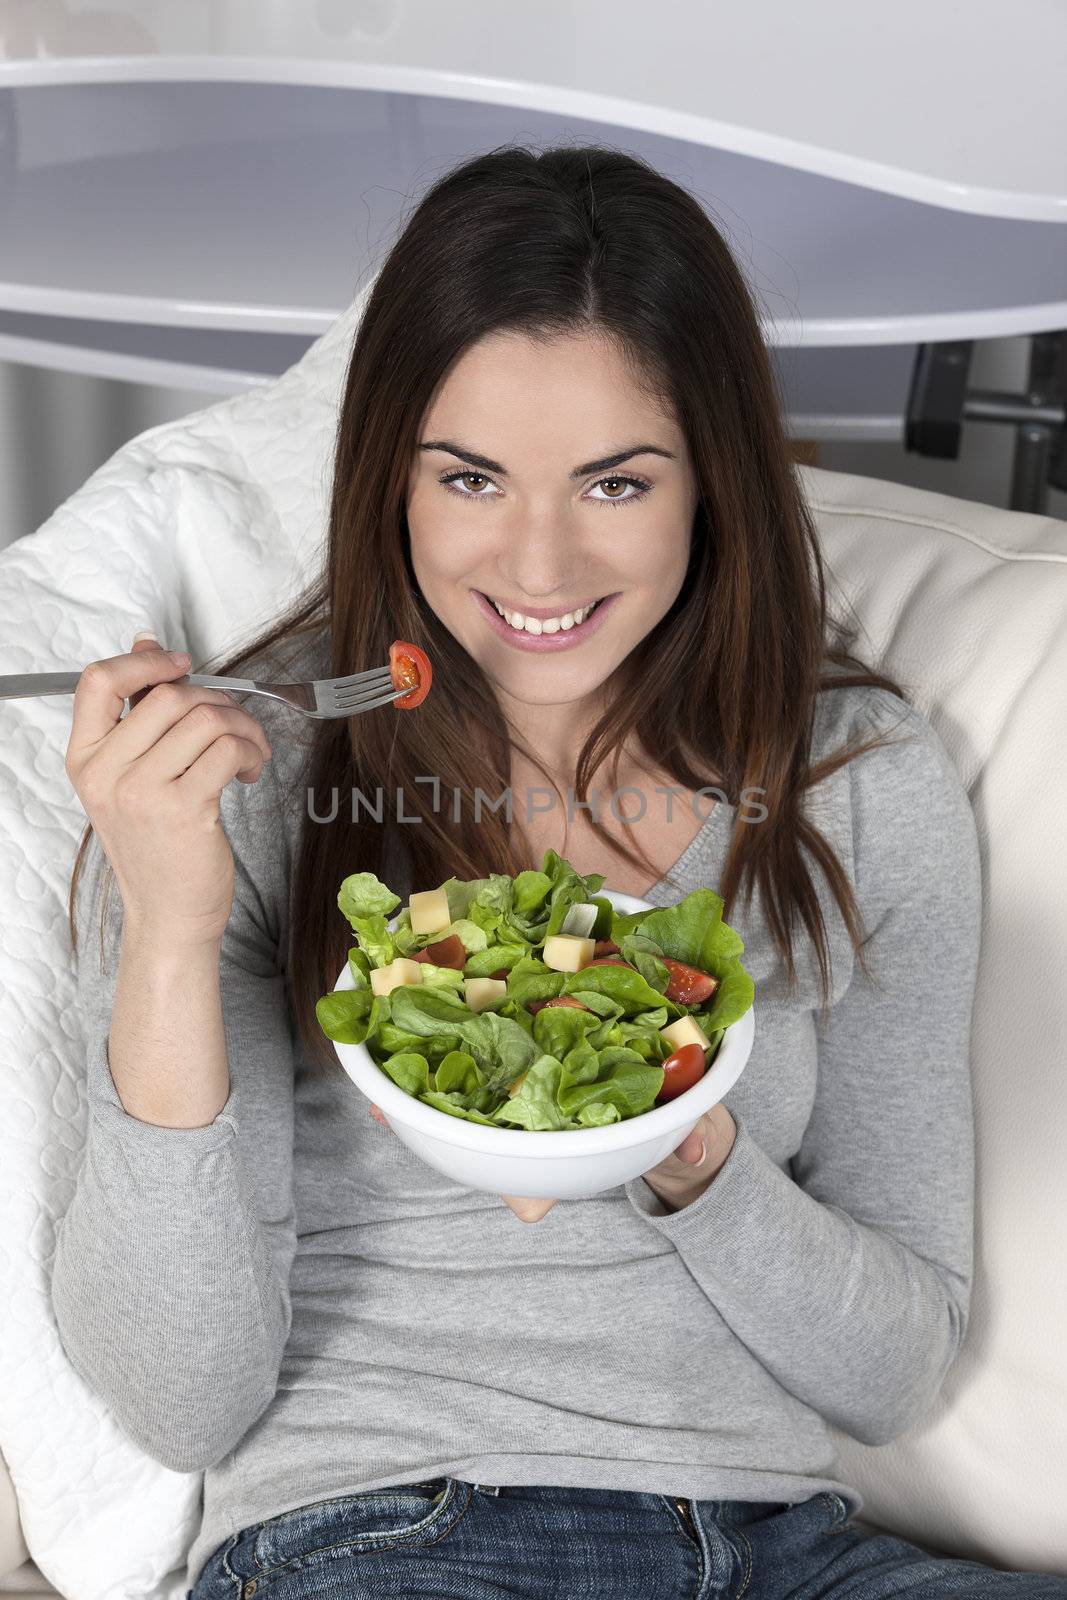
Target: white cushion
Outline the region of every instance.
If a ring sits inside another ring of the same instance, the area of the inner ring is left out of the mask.
[[[983,939],[972,1028],[977,1167],[976,1267],[968,1335],[931,1418],[909,1436],[877,1448],[837,1433],[842,1471],[865,1495],[863,1519],[966,1558],[1067,1576],[1067,1371],[1067,1073],[1067,828],[1067,521],[1008,511],[889,482],[802,469],[827,561],[865,630],[856,651],[899,680],[940,734],[972,799],[981,846],[984,893]]]
[[[1063,1464],[1067,1457],[1067,1303],[1062,1218],[1067,1211],[1067,1086],[1062,1069],[1067,1013],[1061,975],[1067,965],[1062,786],[1067,672],[1067,524],[816,468],[799,468],[829,563],[867,627],[860,653],[905,681],[951,752],[975,804],[986,872],[986,926],[974,1034],[980,1193],[977,1279],[968,1341],[933,1418],[911,1437],[874,1450],[838,1434],[842,1468],[867,1499],[863,1519],[970,1558],[1067,1573]],[[66,924],[66,899],[75,845],[85,819],[63,771],[72,702],[66,697],[0,702],[0,1086],[7,1112],[0,1129],[0,1304],[14,1307],[0,1344],[0,1439],[20,1501],[24,1537],[38,1566],[67,1600],[182,1600],[185,1559],[199,1520],[200,1475],[172,1473],[137,1450],[65,1360],[50,1309],[49,1278],[55,1221],[68,1206],[85,1125],[82,1053]],[[124,446],[36,532],[0,552],[0,615],[19,618],[18,635],[0,642],[0,672],[66,668],[129,649],[133,631],[148,622],[168,647],[186,646],[200,660],[242,639],[290,598],[317,562],[326,521],[336,407],[368,283],[354,304],[282,378],[142,434]]]
[[[0,1579],[0,1595],[5,1600],[39,1600],[40,1596],[55,1596],[60,1593],[41,1573],[39,1568],[31,1561],[27,1561],[16,1570]]]

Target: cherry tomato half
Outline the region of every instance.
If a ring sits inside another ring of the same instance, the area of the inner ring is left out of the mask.
[[[553,998],[527,1001],[527,1008],[533,1015],[542,1009],[552,1007],[578,1009],[589,1012],[589,1008],[572,996],[560,996]]]
[[[672,1099],[685,1092],[701,1079],[705,1070],[705,1051],[699,1043],[694,1042],[681,1047],[670,1055],[662,1064],[664,1071],[664,1082],[656,1099],[657,1103]]]
[[[604,939],[595,941],[594,955],[598,958],[611,954],[620,954],[620,948],[616,943],[609,939]]]
[[[582,972],[590,968],[604,965],[623,966],[631,970],[637,970],[620,955],[611,955],[607,956],[596,957],[581,968]]]
[[[675,1003],[685,1005],[698,1004],[711,996],[719,986],[719,980],[697,967],[662,956],[657,958],[668,968],[669,980],[665,997]]]
[[[409,688],[411,692],[392,702],[398,709],[412,709],[424,700],[430,689],[432,678],[432,671],[429,659],[425,652],[413,644],[398,640],[390,644],[389,663],[392,682],[396,689]]]

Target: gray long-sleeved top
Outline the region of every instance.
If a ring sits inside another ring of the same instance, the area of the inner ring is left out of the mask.
[[[965,1335],[972,1275],[973,1134],[968,1035],[980,941],[981,870],[970,800],[939,738],[923,714],[881,689],[831,689],[820,694],[813,748],[821,753],[858,732],[891,731],[892,744],[852,761],[808,794],[807,807],[855,884],[875,983],[864,979],[822,873],[814,871],[833,956],[833,1012],[819,1025],[817,957],[800,924],[797,991],[790,995],[755,897],[733,913],[756,986],[754,1051],[726,1101],[739,1131],[726,1163],[699,1199],[671,1214],[641,1177],[587,1200],[561,1201],[535,1226],[519,1222],[501,1198],[452,1183],[369,1117],[365,1098],[346,1077],[312,1077],[294,1036],[284,962],[295,839],[309,796],[299,780],[286,799],[285,764],[298,760],[286,711],[255,701],[276,753],[255,785],[230,783],[221,810],[237,863],[235,902],[220,954],[231,1094],[210,1125],[174,1130],[128,1115],[112,1079],[106,1049],[121,928],[121,899],[112,887],[107,970],[99,962],[100,850],[94,839],[79,900],[79,990],[88,1042],[86,1147],[55,1249],[51,1295],[63,1345],[75,1369],[148,1455],[178,1472],[205,1471],[203,1522],[188,1557],[187,1585],[231,1532],[317,1499],[447,1474],[482,1482],[610,1487],[700,1497],[796,1501],[830,1488],[861,1511],[862,1495],[839,1477],[829,1423],[870,1445],[893,1439],[926,1417]],[[679,889],[660,884],[646,898],[660,906],[719,881],[736,809],[720,801],[674,868]],[[390,884],[405,900],[411,889],[399,864]]]

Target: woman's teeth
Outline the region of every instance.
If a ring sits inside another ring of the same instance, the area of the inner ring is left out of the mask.
[[[599,600],[576,612],[569,612],[556,617],[542,619],[525,617],[522,613],[515,611],[506,611],[491,597],[487,597],[501,616],[517,631],[525,631],[533,635],[550,634],[559,631],[566,631],[579,624],[587,618],[600,602]]]

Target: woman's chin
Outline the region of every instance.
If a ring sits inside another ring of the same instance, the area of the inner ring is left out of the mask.
[[[513,698],[531,706],[579,704],[603,688],[614,669],[612,663],[605,663],[602,670],[589,663],[583,663],[581,670],[571,661],[541,657],[517,664],[503,663],[498,659],[480,664],[493,685]]]

